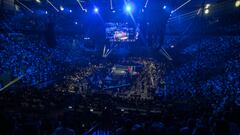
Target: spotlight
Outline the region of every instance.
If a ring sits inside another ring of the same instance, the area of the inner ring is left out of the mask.
[[[131,7],[128,5],[126,8],[126,9],[129,13],[131,11]]]
[[[212,5],[210,4],[206,4],[205,7],[205,9],[207,9]]]
[[[132,10],[132,9],[131,5],[127,4],[129,5],[126,5],[125,9],[127,12],[131,12]]]
[[[41,3],[41,0],[36,0],[37,3]]]
[[[64,9],[64,7],[62,6],[60,6],[60,10],[63,11]]]
[[[210,11],[209,8],[211,5],[210,4],[206,4],[204,8],[204,14],[207,14],[205,15],[209,14]]]
[[[48,14],[48,11],[45,11],[45,14]]]
[[[164,4],[163,9],[166,9],[168,7],[165,5]]]
[[[79,22],[75,22],[76,26],[78,23]]]
[[[99,10],[96,6],[94,9],[94,13],[98,13],[99,11]]]
[[[112,9],[112,13],[115,13],[117,11],[113,10]]]
[[[48,0],[46,1],[58,12],[59,12],[58,8],[51,2]]]
[[[205,9],[204,12],[204,14],[207,14],[205,15],[209,14],[209,9]]]
[[[240,0],[236,0],[235,5],[235,7],[238,7],[236,8],[240,7]]]
[[[72,13],[72,10],[69,10],[70,13]]]
[[[144,7],[145,8],[147,8],[148,2],[150,0],[146,0]]]

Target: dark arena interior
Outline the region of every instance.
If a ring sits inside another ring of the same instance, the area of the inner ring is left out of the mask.
[[[240,0],[0,0],[0,135],[240,135]]]

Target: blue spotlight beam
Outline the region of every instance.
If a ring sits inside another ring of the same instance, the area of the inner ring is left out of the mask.
[[[182,17],[183,18],[191,16],[195,15],[194,16],[198,14],[198,9],[196,10],[191,11],[187,13],[186,13],[176,16],[169,18],[169,22],[170,21],[181,18]]]
[[[23,6],[25,8],[32,13],[35,11],[32,10],[24,4],[21,2],[17,0],[16,1],[16,2]]]
[[[110,9],[113,10],[113,2],[114,1],[110,0]]]
[[[82,6],[84,5],[82,5],[80,0],[77,0],[78,3],[80,7],[83,11],[88,11]]]
[[[170,13],[173,13],[175,12],[190,2],[192,1],[190,0],[187,1],[174,10]]]
[[[147,8],[148,2],[150,0],[146,0],[144,7]]]
[[[58,12],[60,11],[55,7],[51,1],[47,0],[48,3]]]

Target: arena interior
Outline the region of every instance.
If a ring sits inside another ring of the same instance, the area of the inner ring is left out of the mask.
[[[240,135],[240,0],[0,0],[0,135]]]

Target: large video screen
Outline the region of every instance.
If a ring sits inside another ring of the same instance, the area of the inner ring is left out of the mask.
[[[139,27],[138,25],[136,26],[131,26],[127,23],[106,23],[106,38],[111,42],[133,42],[137,40],[139,35],[140,29],[139,31]]]

